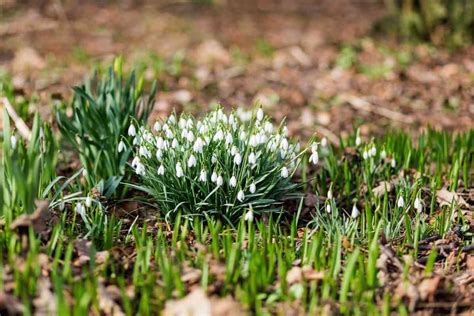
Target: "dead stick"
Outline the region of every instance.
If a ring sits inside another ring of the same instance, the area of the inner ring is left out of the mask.
[[[8,113],[10,117],[13,121],[19,133],[25,140],[29,141],[31,137],[31,131],[26,124],[18,115],[9,101],[5,96],[1,100],[7,110]]]

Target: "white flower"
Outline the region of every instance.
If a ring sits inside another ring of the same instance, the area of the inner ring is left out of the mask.
[[[229,133],[227,133],[226,138],[226,145],[228,145],[232,144],[233,140],[232,135]]]
[[[174,135],[170,129],[169,129],[167,130],[166,131],[166,138],[171,139],[175,136]]]
[[[288,177],[288,169],[285,167],[283,167],[281,171],[281,177],[286,178]]]
[[[163,165],[160,165],[157,171],[157,174],[160,175],[164,175],[165,170]]]
[[[191,155],[188,160],[188,164],[187,162],[188,168],[192,168],[192,167],[196,166],[197,162],[197,161],[194,155]]]
[[[239,134],[239,138],[242,142],[247,136],[247,135],[245,131],[241,130]]]
[[[369,154],[372,158],[373,157],[376,155],[377,151],[376,147],[374,146],[370,149]]]
[[[207,180],[207,174],[206,170],[202,169],[204,170],[201,170],[199,178],[199,181],[204,182],[208,181]]]
[[[136,166],[136,167],[135,171],[137,175],[144,175],[145,173],[145,166],[141,163],[139,162]]]
[[[366,151],[364,151],[363,154],[363,158],[364,160],[368,159],[369,155],[370,154]]]
[[[173,114],[169,116],[168,121],[168,123],[169,121],[171,125],[172,124],[176,123],[176,116],[175,118],[174,114]]]
[[[216,181],[216,185],[219,186],[221,186],[223,184],[223,180],[222,176],[219,175]]]
[[[265,133],[266,132],[270,134],[273,130],[273,125],[272,123],[267,121],[264,126]]]
[[[159,149],[163,149],[164,147],[164,139],[161,137],[160,137],[156,139],[156,147]]]
[[[159,131],[161,130],[161,124],[157,121],[156,121],[153,128],[154,128],[154,130],[158,132]]]
[[[355,142],[356,146],[359,146],[361,144],[361,140],[360,136],[357,136]]]
[[[139,136],[135,136],[137,137],[134,137],[133,141],[133,145],[137,145],[140,141],[140,137]]]
[[[403,208],[404,206],[404,200],[402,196],[400,196],[397,202],[397,206],[400,208]]]
[[[132,167],[135,168],[136,168],[136,167],[140,162],[139,157],[137,156],[135,156],[132,161],[131,164]]]
[[[218,175],[217,176],[216,172],[213,172],[211,176],[211,180],[213,183],[217,181]]]
[[[172,145],[171,145],[173,149],[176,149],[179,145],[179,144],[176,138],[174,138],[172,142]]]
[[[214,165],[217,161],[217,158],[214,154],[211,159],[211,161]]]
[[[181,166],[181,164],[179,161],[176,165],[176,176],[179,178],[183,176],[184,174],[183,170]]]
[[[126,146],[124,142],[122,141],[120,141],[118,147],[118,149],[117,149],[120,154],[124,149],[125,151]]]
[[[250,193],[252,193],[252,194],[256,192],[256,184],[253,182],[252,182],[249,189]]]
[[[422,212],[423,208],[423,206],[421,201],[417,196],[414,202],[414,206],[415,210],[419,213]]]
[[[262,121],[262,120],[264,116],[264,114],[262,108],[259,108],[257,111],[257,119],[258,121]]]
[[[133,123],[131,124],[130,125],[128,129],[128,135],[133,137],[134,136],[136,135],[136,129]]]
[[[332,205],[328,204],[327,203],[326,208],[327,213],[331,213],[331,206]]]
[[[238,151],[237,147],[236,146],[232,146],[231,149],[231,155],[234,156],[235,156],[235,155]]]
[[[319,156],[317,152],[312,152],[312,153],[309,159],[309,162],[314,164],[315,165],[317,164],[319,160]]]
[[[285,137],[288,136],[289,132],[288,127],[286,126],[284,126],[282,130],[282,132]]]
[[[243,191],[244,190],[240,190],[237,195],[237,199],[241,202],[243,202],[244,198],[245,200],[245,195]]]
[[[233,175],[229,181],[229,185],[232,187],[236,187],[237,183],[236,177]]]
[[[396,161],[397,160],[393,159],[391,161],[391,167],[394,168],[396,167]]]
[[[77,203],[75,209],[76,212],[82,217],[86,216],[85,215],[85,207],[81,204],[83,203]]]
[[[89,196],[88,196],[85,201],[85,203],[86,207],[90,208],[92,204],[92,198]]]
[[[15,149],[16,148],[16,144],[18,141],[18,140],[15,135],[13,135],[10,137],[10,141],[12,145],[12,149]]]
[[[288,140],[285,138],[284,137],[281,141],[280,145],[280,149],[286,151],[288,150],[288,145],[289,147]]]
[[[199,137],[198,137],[195,142],[193,146],[193,148],[194,152],[198,153],[202,153],[203,151],[204,144],[203,140]]]
[[[256,156],[252,151],[249,155],[248,160],[251,165],[255,165],[256,163]]]
[[[384,150],[382,150],[381,154],[380,152],[380,157],[381,159],[385,159],[386,157],[386,151]]]
[[[321,145],[322,147],[326,147],[328,143],[326,136],[325,138],[324,136],[321,140]]]
[[[161,149],[157,149],[156,153],[156,157],[159,162],[162,158],[162,151]]]
[[[358,217],[360,212],[359,211],[356,205],[357,204],[354,204],[351,212],[351,217],[354,219]]]
[[[236,153],[234,157],[234,162],[236,165],[240,165],[242,161],[242,157],[241,157],[240,153]]]
[[[218,141],[223,140],[224,136],[223,132],[222,130],[218,130],[216,134],[214,135],[213,139],[214,141]]]
[[[247,221],[248,221],[252,222],[254,218],[254,216],[252,210],[249,210],[245,215],[244,220]]]
[[[249,144],[251,147],[255,147],[259,144],[258,143],[256,135],[251,135],[249,142]]]
[[[187,141],[189,142],[193,142],[194,140],[194,135],[192,131],[189,131],[186,136]]]
[[[330,189],[327,194],[327,198],[330,199],[334,198],[333,197],[332,190]]]
[[[146,147],[142,146],[140,146],[139,151],[139,155],[145,157],[150,158],[151,154],[150,153],[147,149]]]

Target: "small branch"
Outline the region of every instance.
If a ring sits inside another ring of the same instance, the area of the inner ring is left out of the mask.
[[[20,118],[9,101],[5,96],[1,100],[7,111],[10,117],[13,121],[17,129],[19,134],[26,140],[29,141],[31,137],[31,131],[24,121]]]

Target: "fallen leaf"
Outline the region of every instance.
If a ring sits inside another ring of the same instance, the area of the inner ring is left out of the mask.
[[[125,314],[120,306],[113,300],[112,295],[115,295],[114,291],[106,291],[108,290],[101,285],[99,286],[98,301],[100,310],[106,315],[121,316],[125,315]]]
[[[450,206],[453,201],[458,205],[462,207],[467,207],[469,206],[465,200],[455,192],[449,191],[445,188],[441,188],[443,189],[437,191],[436,194],[437,201],[440,205],[441,206]]]
[[[385,193],[386,192],[388,193],[392,191],[393,190],[393,186],[392,183],[385,181],[381,181],[378,186],[373,189],[374,196],[375,195],[379,197],[383,196]]]
[[[434,277],[427,279],[423,280],[418,286],[419,295],[422,300],[426,300],[433,301],[434,297],[434,293],[435,294],[439,284],[441,277],[439,276],[434,276]]]
[[[312,268],[309,266],[304,266],[302,269],[304,279],[307,280],[321,280],[323,279],[325,274],[324,273],[323,271],[317,271]]]
[[[202,289],[196,288],[184,298],[177,300],[171,300],[166,302],[164,312],[163,310],[163,315],[168,316],[212,316],[211,302]]]
[[[287,283],[290,285],[292,284],[301,282],[303,278],[303,273],[301,268],[297,266],[293,266],[287,273],[286,278]]]
[[[45,201],[36,201],[36,210],[31,214],[23,214],[18,217],[12,222],[10,226],[12,230],[18,230],[18,232],[24,234],[28,233],[29,227],[33,227],[34,231],[39,234],[41,234],[45,232],[47,228],[47,221],[49,217],[49,202]]]
[[[12,68],[13,72],[22,74],[43,69],[46,65],[44,59],[40,56],[36,50],[30,47],[24,47],[15,52],[15,56],[12,62]]]
[[[40,316],[55,315],[57,311],[56,300],[55,295],[51,291],[51,283],[49,279],[45,277],[43,277],[38,280],[37,289],[37,297],[33,300],[33,304],[35,307],[35,315]]]

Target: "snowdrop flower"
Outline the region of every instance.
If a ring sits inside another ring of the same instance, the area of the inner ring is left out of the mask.
[[[242,130],[239,134],[239,138],[241,141],[245,140],[247,136],[246,132]]]
[[[240,165],[242,161],[242,157],[241,157],[240,153],[236,153],[234,157],[234,163],[238,166]]]
[[[166,130],[166,136],[168,139],[172,139],[174,136],[174,135],[171,130],[167,129],[169,130]]]
[[[322,147],[326,147],[328,143],[327,138],[325,137],[323,137],[321,141],[321,145]]]
[[[198,137],[195,142],[193,146],[193,148],[194,152],[198,153],[202,153],[203,151],[204,144],[203,140],[199,137]]]
[[[133,168],[137,168],[136,167],[140,162],[139,157],[137,156],[135,156],[131,163],[131,165]]]
[[[181,166],[181,164],[179,161],[176,165],[176,176],[179,178],[183,176],[184,174],[183,170]]]
[[[118,146],[118,149],[117,149],[120,154],[124,149],[125,151],[126,146],[124,142],[122,141],[121,140]]]
[[[187,141],[189,142],[193,142],[194,140],[194,135],[192,131],[189,131],[186,136]]]
[[[141,163],[139,162],[136,167],[135,171],[137,175],[145,175],[145,166]]]
[[[161,124],[157,121],[156,121],[153,128],[154,128],[155,131],[158,132],[161,130]]]
[[[319,155],[317,151],[314,152],[313,151],[309,159],[310,164],[311,163],[313,163],[313,165],[316,165],[319,161]]]
[[[89,196],[88,195],[85,201],[85,204],[87,208],[90,208],[92,204],[92,198]]]
[[[188,168],[192,168],[192,167],[196,166],[197,162],[197,161],[194,155],[191,155],[188,160],[188,164],[187,162]]]
[[[214,135],[213,140],[215,141],[219,141],[223,140],[224,136],[224,135],[222,130],[218,130],[216,134]]]
[[[397,206],[400,208],[403,208],[404,206],[404,200],[402,196],[400,196],[397,202]]]
[[[330,189],[327,194],[327,198],[330,199],[334,198],[333,197],[332,190]]]
[[[415,201],[414,202],[414,206],[415,210],[419,213],[421,213],[423,209],[423,206],[421,201],[420,198],[416,197]]]
[[[251,147],[255,147],[259,144],[258,143],[256,135],[251,135],[249,142],[249,144]]]
[[[256,192],[256,184],[253,182],[252,182],[249,189],[250,193],[252,194]]]
[[[161,137],[160,137],[156,139],[156,147],[159,149],[163,149],[164,145],[164,139]]]
[[[285,151],[289,150],[288,149],[288,145],[289,146],[288,142],[286,138],[283,138],[280,144],[280,149],[281,149]]]
[[[76,212],[82,217],[86,216],[85,215],[85,207],[81,204],[83,203],[77,203],[75,209]]]
[[[260,121],[258,122],[262,121],[262,120],[264,116],[264,114],[262,108],[259,108],[257,111],[257,121]]]
[[[375,157],[375,156],[377,152],[377,150],[375,146],[374,146],[370,149],[369,154],[371,157]]]
[[[145,157],[150,158],[151,156],[149,152],[146,147],[142,146],[140,146],[139,151],[139,155]]]
[[[237,195],[237,199],[241,202],[243,202],[245,198],[245,194],[244,194],[243,190],[240,190]]]
[[[380,157],[381,159],[385,159],[386,157],[386,151],[384,150],[382,150],[381,154],[380,152]]]
[[[214,165],[217,161],[217,158],[214,154],[211,159],[211,161]]]
[[[223,182],[223,180],[222,176],[219,175],[216,181],[216,185],[218,186],[222,186]]]
[[[179,124],[178,122],[180,128],[182,129],[186,128],[186,121],[182,116],[179,120]]]
[[[160,165],[157,171],[157,174],[160,175],[164,175],[165,170],[163,165]]]
[[[351,217],[354,219],[358,217],[360,212],[359,211],[356,205],[357,204],[354,204],[351,212]]]
[[[284,126],[282,130],[282,132],[285,137],[288,136],[289,132],[288,127],[286,126]]]
[[[268,134],[272,133],[273,129],[273,125],[272,123],[267,121],[264,126],[264,128],[265,132],[270,133]]]
[[[236,177],[233,175],[229,181],[229,185],[232,187],[236,187],[237,183]]]
[[[326,208],[327,213],[331,213],[331,206],[332,205],[328,204],[327,203]]]
[[[257,164],[256,163],[256,157],[254,153],[252,151],[249,155],[248,159],[250,164],[253,165]]]
[[[253,212],[254,211],[250,210],[245,214],[244,220],[247,221],[252,222],[254,218]]]
[[[213,172],[211,176],[211,180],[213,183],[217,181],[218,176],[217,176],[216,172]]]
[[[137,136],[138,137],[134,137],[132,144],[133,142],[133,145],[135,145],[139,144],[140,140],[141,139]]]
[[[205,170],[203,170],[205,169],[201,170],[199,178],[199,181],[204,182],[208,181],[207,180],[207,174]]]
[[[394,168],[396,167],[396,161],[397,160],[393,159],[391,161],[391,167]]]
[[[157,149],[156,153],[156,157],[159,162],[162,158],[162,151],[161,149]]]
[[[232,144],[233,140],[232,135],[229,133],[227,133],[226,138],[226,145],[228,145]]]
[[[287,167],[283,167],[281,171],[281,177],[283,178],[287,178],[288,176],[288,172],[289,174]]]
[[[235,156],[238,151],[237,147],[236,146],[232,146],[231,151],[231,155],[234,156]]]
[[[88,173],[86,169],[83,169],[82,174],[83,177],[87,177],[88,175]]]
[[[168,123],[169,121],[171,125],[172,124],[176,123],[176,118],[174,114],[173,114],[169,116],[168,121]]]
[[[369,155],[367,151],[364,151],[363,154],[363,159],[366,160],[368,159]]]
[[[173,138],[172,144],[173,145],[171,145],[173,149],[176,149],[177,148],[179,144],[176,138],[174,140]]]
[[[356,146],[359,146],[361,143],[361,139],[359,135],[357,135],[355,142]]]
[[[136,136],[136,128],[133,123],[131,124],[130,125],[128,129],[128,135],[134,137],[132,136]]]

